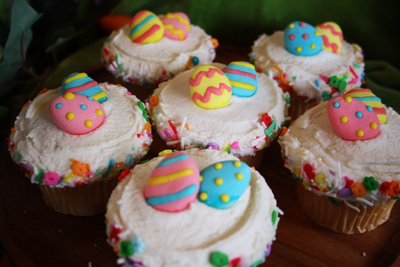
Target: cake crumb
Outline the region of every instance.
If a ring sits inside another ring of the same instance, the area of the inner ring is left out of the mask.
[[[365,257],[366,255],[366,253],[364,252],[362,252],[362,256]]]

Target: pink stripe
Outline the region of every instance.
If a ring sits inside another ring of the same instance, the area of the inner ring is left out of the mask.
[[[204,96],[201,96],[199,93],[195,92],[192,97],[194,101],[199,100],[203,103],[208,103],[211,97],[211,93],[212,93],[219,96],[222,95],[223,91],[223,89],[225,89],[229,92],[231,92],[231,88],[225,84],[221,83],[220,82],[219,88],[214,87],[212,86],[208,87],[206,91]]]
[[[135,21],[139,19],[144,13],[149,12],[146,10],[142,10],[144,11],[141,11],[132,19],[131,24]]]
[[[222,71],[225,73],[228,73],[240,75],[249,77],[253,79],[256,79],[256,75],[242,71],[232,69],[228,69],[224,68]]]
[[[146,185],[144,191],[144,195],[146,198],[153,197],[163,196],[172,194],[176,193],[193,184],[194,184],[198,187],[199,186],[194,183],[196,180],[196,174],[191,174],[193,175],[185,176],[183,177],[166,183],[155,185]],[[198,173],[197,176],[198,178]]]
[[[373,109],[374,113],[379,114],[387,115],[386,114],[386,109],[384,107],[380,108],[376,108],[374,107]]]
[[[154,25],[147,31],[133,42],[137,43],[141,43],[147,38],[154,34],[156,31],[160,29],[160,26],[156,24]]]
[[[329,43],[329,41],[327,37],[323,35],[322,38],[324,46],[329,48],[330,47],[331,47],[333,52],[336,53],[338,49],[338,46],[334,43]]]
[[[326,25],[322,24],[317,26],[320,28],[325,29],[329,29],[333,35],[339,36],[339,37],[341,41],[342,42],[343,42],[343,38],[342,33],[335,31],[334,27],[331,25]]]
[[[192,202],[196,199],[192,196],[194,195],[191,195],[175,201],[169,203],[158,205],[153,206],[153,208],[157,209],[157,210],[173,212],[178,211],[184,210],[188,208],[191,202]]]
[[[217,73],[223,76],[225,75],[223,72],[218,69],[214,68],[210,68],[207,72],[205,71],[200,71],[196,76],[194,80],[192,77],[189,79],[189,84],[192,86],[198,86],[200,83],[201,82],[201,78],[205,75],[208,77],[206,78],[210,78],[215,74],[213,73]]]
[[[83,85],[76,87],[71,88],[66,90],[66,92],[69,92],[74,93],[82,91],[95,86],[99,84],[95,81],[90,81],[92,82],[89,82]]]

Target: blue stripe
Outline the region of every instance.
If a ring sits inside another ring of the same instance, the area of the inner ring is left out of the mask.
[[[96,94],[101,92],[102,91],[101,88],[97,85],[92,87],[91,87],[82,91],[77,92],[74,94],[78,94],[88,96],[92,96]]]
[[[361,101],[380,101],[382,100],[378,97],[374,97],[370,96],[372,97],[352,97],[354,98]]]
[[[255,85],[257,81],[256,80],[249,77],[236,74],[229,73],[225,73],[229,80],[241,82],[246,83],[253,85]]]
[[[162,167],[167,165],[172,164],[179,161],[189,158],[189,156],[185,154],[182,154],[177,156],[161,161],[156,167],[156,168],[158,167]]]
[[[80,86],[93,81],[93,79],[88,76],[85,76],[87,77],[77,79],[69,82],[66,84],[64,84],[65,90],[76,87]]]
[[[231,69],[238,70],[250,73],[255,74],[255,70],[249,67],[245,67],[240,65],[231,64],[225,67],[227,69]]]
[[[154,206],[168,203],[173,202],[193,194],[197,191],[197,186],[193,184],[177,192],[169,195],[167,195],[156,197],[151,197],[147,199],[146,198],[146,202],[151,206]]]
[[[135,26],[135,27],[131,29],[130,33],[130,37],[131,36],[136,32],[149,21],[154,18],[155,18],[155,15],[151,15],[153,14],[150,15],[139,24]]]

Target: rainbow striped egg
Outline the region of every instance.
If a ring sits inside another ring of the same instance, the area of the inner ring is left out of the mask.
[[[160,41],[163,37],[164,33],[164,26],[158,16],[151,12],[146,10],[144,10],[137,13],[132,20],[130,24],[130,31],[129,35],[133,43],[137,43],[144,44]]]
[[[370,106],[379,119],[380,124],[385,124],[386,122],[386,110],[382,103],[380,98],[373,94],[371,90],[370,89],[358,88],[354,88],[350,90],[349,90],[345,95],[356,99],[359,100],[368,106]]]
[[[165,157],[153,170],[148,180],[144,189],[144,194],[147,204],[158,210],[168,212],[178,212],[187,209],[192,201],[196,200],[199,187],[200,179],[198,167],[194,159],[185,152],[180,151],[178,152],[174,152]]]
[[[249,97],[255,94],[257,90],[258,78],[254,65],[243,61],[236,61],[232,62],[224,68],[222,70],[230,81],[232,88],[232,94],[241,97]]]
[[[221,108],[227,105],[231,97],[232,93],[231,85],[229,80],[223,72],[219,69],[211,65],[198,65],[194,70],[189,80],[191,95],[193,102],[198,106],[205,109],[214,109]]]
[[[325,22],[315,27],[320,34],[323,42],[323,44],[322,48],[331,52],[336,53],[340,53],[343,42],[343,35],[340,26],[333,22]]]
[[[85,73],[75,73],[71,74],[64,79],[62,83],[62,94],[69,92],[76,94],[84,95],[90,97],[92,97],[100,103],[106,101],[106,93],[98,85],[98,83],[91,78]]]
[[[170,39],[175,40],[185,40],[187,37],[189,33],[190,29],[190,21],[187,15],[183,13],[179,12],[175,12],[177,13],[167,13],[163,19],[161,20],[164,26],[164,36]]]

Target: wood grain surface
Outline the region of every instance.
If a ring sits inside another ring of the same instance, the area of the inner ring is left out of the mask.
[[[77,266],[108,267],[116,267],[116,255],[106,241],[104,214],[87,217],[79,217],[57,213],[45,204],[38,187],[27,179],[19,168],[11,159],[5,143],[1,146],[0,155],[0,238],[12,260],[18,267]],[[279,207],[284,213],[279,222],[276,239],[273,244],[271,254],[261,266],[350,266],[354,267],[377,266],[400,266],[400,201],[394,205],[390,219],[373,231],[362,234],[348,235],[335,233],[319,226],[306,216],[296,198],[294,183],[290,173],[283,165],[280,155],[280,148],[275,140],[264,152],[262,163],[259,170],[274,193]],[[223,45],[218,48],[216,61],[227,64],[235,60],[247,60],[251,48]],[[94,79],[100,82],[111,81],[112,77],[99,65],[85,71]],[[151,150],[146,158],[157,156]]]

